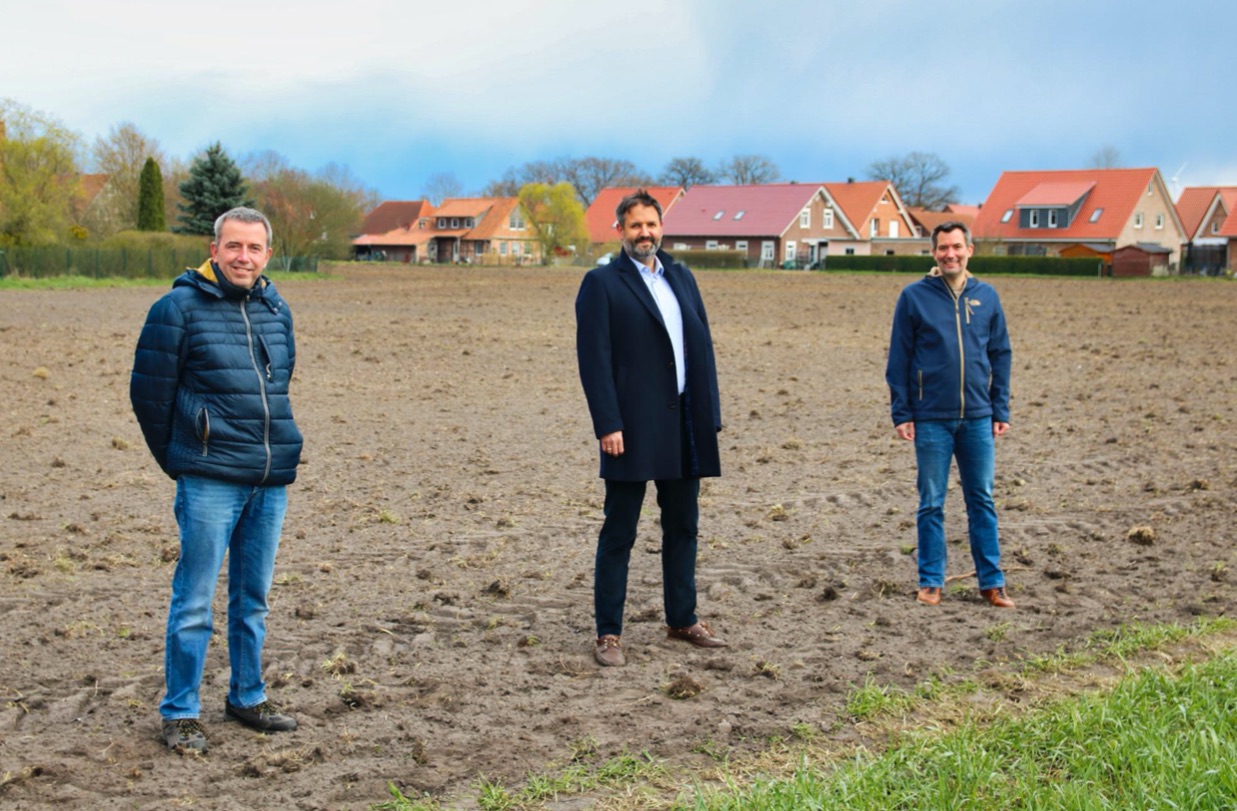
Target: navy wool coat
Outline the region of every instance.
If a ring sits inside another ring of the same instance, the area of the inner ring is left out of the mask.
[[[600,477],[621,482],[720,476],[720,465],[717,434],[722,427],[714,351],[705,308],[692,272],[665,252],[659,252],[666,279],[682,310],[686,372],[685,398],[692,435],[684,438],[673,351],[669,335],[654,299],[630,257],[620,251],[615,262],[590,270],[583,278],[576,301],[577,349],[580,376],[597,438],[621,429],[626,453],[617,457],[600,454]]]

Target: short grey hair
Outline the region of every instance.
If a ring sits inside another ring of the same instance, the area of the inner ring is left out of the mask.
[[[266,247],[271,249],[273,236],[271,223],[265,215],[255,209],[247,207],[236,207],[218,216],[214,224],[214,239],[217,244],[221,238],[221,234],[224,224],[228,221],[235,221],[248,224],[260,223],[264,225],[267,239]]]

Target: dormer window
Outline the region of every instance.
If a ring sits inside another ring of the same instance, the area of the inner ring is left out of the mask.
[[[459,218],[451,218],[451,229],[459,229]]]
[[[447,219],[443,217],[439,217],[437,220],[437,228],[442,229],[447,229]]]
[[[1029,213],[1029,228],[1039,228],[1039,210],[1033,208]]]
[[[1050,209],[1048,212],[1048,228],[1054,228],[1058,227],[1058,213],[1056,209]]]

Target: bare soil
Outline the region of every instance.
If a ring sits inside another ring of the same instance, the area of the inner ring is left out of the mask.
[[[222,586],[202,696],[212,749],[203,759],[168,754],[158,737],[164,622],[178,544],[171,506],[174,487],[148,457],[126,395],[133,348],[148,307],[166,288],[0,293],[0,804],[7,808],[363,809],[386,798],[387,783],[464,808],[475,802],[478,777],[511,783],[550,764],[643,751],[676,767],[708,767],[719,752],[742,757],[804,723],[841,742],[856,734],[843,708],[848,690],[869,680],[907,687],[928,677],[1006,668],[1126,622],[1181,622],[1234,612],[1237,368],[1231,336],[1237,284],[1225,282],[993,279],[1005,303],[1015,347],[1012,433],[998,441],[997,495],[1013,612],[981,604],[973,577],[954,580],[936,610],[915,605],[913,449],[891,431],[883,373],[891,307],[907,276],[698,272],[714,330],[723,402],[723,477],[704,484],[699,575],[701,613],[733,647],[707,653],[664,637],[653,499],[634,556],[625,638],[629,667],[600,671],[591,660],[591,568],[602,503],[596,451],[575,368],[573,305],[580,269],[374,268],[279,284],[297,319],[299,359],[292,397],[307,443],[279,554],[265,660],[271,695],[301,719],[297,732],[264,737],[222,718],[228,674]],[[952,576],[971,570],[960,493],[948,502]]]

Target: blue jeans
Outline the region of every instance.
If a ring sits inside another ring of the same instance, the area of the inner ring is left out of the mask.
[[[1002,587],[1006,583],[1000,565],[997,515],[992,495],[994,479],[994,450],[993,423],[991,417],[961,420],[934,420],[916,421],[914,442],[918,469],[919,506],[917,516],[918,542],[918,574],[920,587],[944,587],[947,554],[944,530],[944,510],[951,459],[956,457],[967,513],[970,546],[980,589]]]
[[[225,554],[228,558],[228,645],[231,675],[227,700],[236,707],[252,707],[265,701],[265,684],[262,678],[261,655],[266,631],[267,601],[286,505],[286,490],[284,486],[266,487],[244,486],[208,478],[182,476],[178,479],[174,511],[180,530],[180,557],[174,574],[166,637],[165,660],[166,694],[159,708],[164,720],[200,717],[199,689],[212,630],[212,601]]]
[[[699,478],[655,481],[663,535],[662,543],[663,599],[667,624],[672,627],[687,627],[697,623],[695,569],[697,553]],[[594,597],[597,635],[621,635],[630,556],[637,534],[637,527],[647,483],[606,480],[605,517],[599,537],[595,561]]]

